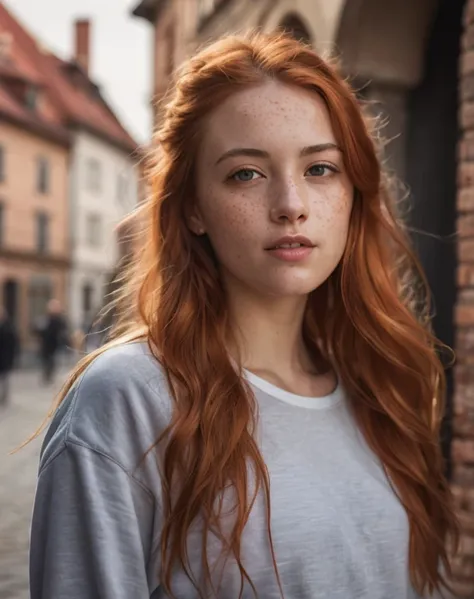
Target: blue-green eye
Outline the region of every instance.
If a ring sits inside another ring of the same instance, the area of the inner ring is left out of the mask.
[[[337,169],[335,167],[325,164],[315,164],[310,167],[306,172],[311,176],[318,177],[322,177],[331,173],[337,172]]]
[[[248,182],[253,180],[262,176],[260,173],[253,169],[240,169],[229,177],[231,180],[239,182]]]

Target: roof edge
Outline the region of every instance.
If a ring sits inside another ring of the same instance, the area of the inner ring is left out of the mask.
[[[142,18],[148,21],[153,24],[159,18],[165,7],[168,3],[168,0],[141,0],[137,6],[131,11],[131,14],[137,17]]]
[[[69,148],[71,144],[69,133],[66,128],[53,126],[43,122],[31,121],[20,116],[15,116],[10,113],[5,111],[0,108],[0,121],[7,122],[12,125],[28,131],[32,134],[67,148]]]
[[[142,0],[131,12],[132,15],[137,17],[142,18],[152,23],[155,19],[155,13],[157,9],[157,6],[160,1],[156,2],[148,0]]]
[[[129,144],[103,132],[86,122],[81,121],[80,119],[70,118],[69,121],[70,128],[82,129],[85,131],[120,150],[123,151],[131,157],[139,155],[139,144]]]
[[[0,258],[7,260],[38,264],[41,266],[46,266],[58,268],[65,270],[71,268],[71,258],[69,252],[65,251],[60,254],[44,253],[45,254],[29,250],[18,250],[7,246],[0,248]]]

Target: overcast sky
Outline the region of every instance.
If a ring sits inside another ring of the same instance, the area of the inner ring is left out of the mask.
[[[32,33],[49,48],[64,58],[70,58],[74,49],[73,22],[75,18],[89,17],[93,22],[91,46],[91,76],[101,87],[104,94],[123,123],[139,143],[147,141],[150,132],[151,114],[148,103],[151,89],[152,61],[152,26],[147,22],[130,15],[131,9],[138,3],[134,0],[7,0],[3,3],[20,21]]]

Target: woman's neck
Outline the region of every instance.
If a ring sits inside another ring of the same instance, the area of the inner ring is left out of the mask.
[[[302,329],[307,297],[269,298],[256,297],[246,293],[230,294],[229,305],[231,324],[234,335],[234,343],[237,347],[231,347],[231,352],[238,356],[240,363],[246,368],[255,372],[275,372],[290,378],[302,372],[309,372],[313,369],[312,364],[303,340]]]

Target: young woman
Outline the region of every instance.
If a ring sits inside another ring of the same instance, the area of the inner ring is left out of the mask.
[[[31,537],[31,599],[259,598],[314,599],[410,599],[430,596],[444,587],[443,573],[449,573],[446,541],[457,532],[438,442],[444,377],[419,287],[415,261],[387,195],[375,146],[355,96],[343,79],[309,48],[284,36],[254,35],[221,39],[192,58],[180,71],[156,135],[156,162],[150,173],[152,192],[146,209],[149,225],[125,294],[124,316],[114,341],[86,359],[70,381],[43,445]]]

